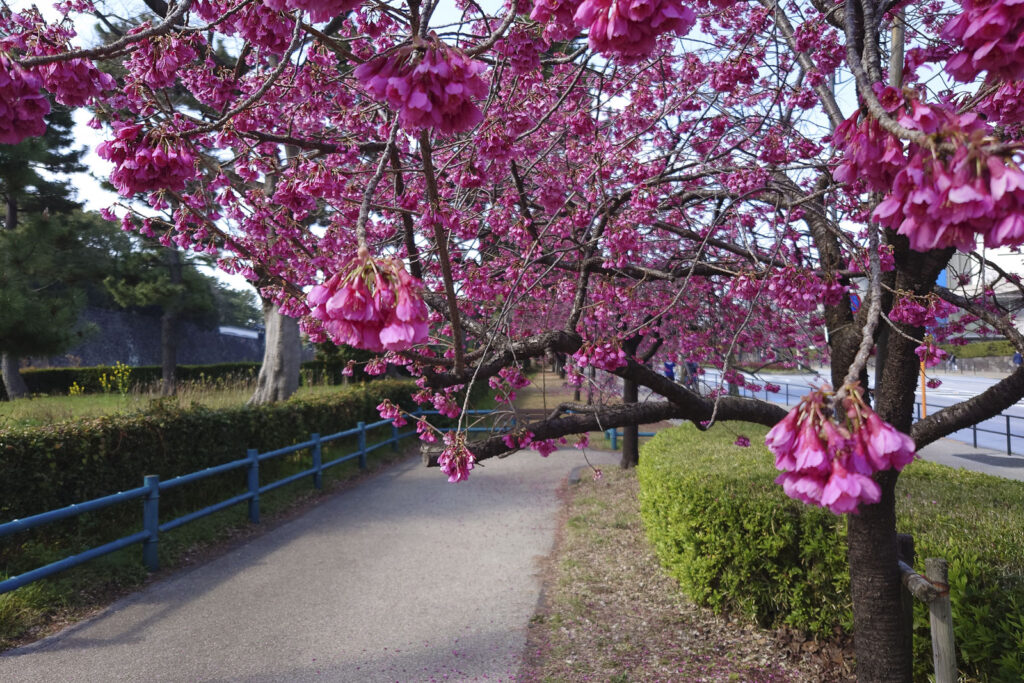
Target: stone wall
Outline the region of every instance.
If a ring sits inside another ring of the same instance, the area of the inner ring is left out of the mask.
[[[81,313],[80,322],[94,326],[94,332],[65,354],[57,357],[30,359],[28,364],[34,367],[53,367],[111,365],[119,361],[128,365],[159,365],[161,361],[160,333],[161,327],[160,315],[128,310],[114,310],[88,307]],[[217,327],[205,328],[188,322],[181,324],[177,363],[183,365],[262,360],[264,342],[262,332],[255,339],[221,333]]]

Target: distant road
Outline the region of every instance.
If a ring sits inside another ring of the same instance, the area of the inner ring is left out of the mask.
[[[998,382],[999,378],[953,373],[929,372],[929,376],[943,381],[941,387],[926,390],[927,410],[929,414],[977,395]],[[828,374],[800,373],[794,374],[765,372],[750,380],[762,385],[766,382],[780,385],[784,390],[776,395],[769,394],[769,399],[783,404],[786,400],[785,385],[789,385],[789,405],[795,405],[806,390],[813,386],[817,386],[829,380]],[[976,446],[1004,452],[1007,450],[1007,421],[1005,417],[997,417],[985,421],[978,425]],[[1010,420],[1012,453],[1024,455],[1024,400],[1006,410],[1003,414],[1012,416]],[[973,443],[973,430],[965,428],[948,437],[967,443]],[[719,380],[720,373],[715,370],[705,370],[704,380],[711,385]],[[921,392],[918,386],[917,403],[921,403]],[[759,396],[765,398],[763,391]]]

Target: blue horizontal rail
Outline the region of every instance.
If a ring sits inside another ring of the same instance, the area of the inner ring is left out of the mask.
[[[136,543],[142,542],[148,539],[150,534],[146,531],[142,531],[116,540],[111,542],[62,559],[41,567],[4,580],[0,582],[0,594],[6,593],[53,574],[73,567],[96,558],[116,551]]]
[[[101,509],[122,502],[142,497],[147,493],[148,489],[144,487],[137,488],[81,503],[71,505],[55,510],[42,513],[22,519],[15,519],[0,526],[0,537],[20,531],[26,531],[38,526],[75,516],[87,512]]]

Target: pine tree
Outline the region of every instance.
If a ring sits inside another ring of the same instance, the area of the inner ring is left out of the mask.
[[[72,281],[81,274],[76,268],[69,268],[69,261],[78,261],[77,250],[80,245],[77,231],[83,227],[81,216],[69,218],[81,209],[66,174],[85,170],[80,160],[85,150],[73,147],[71,110],[55,104],[49,114],[46,136],[28,139],[16,145],[0,145],[0,195],[6,212],[0,228],[0,354],[4,384],[9,398],[22,397],[27,391],[18,369],[22,355],[59,353],[75,341],[77,315],[83,301],[81,292],[74,289]]]

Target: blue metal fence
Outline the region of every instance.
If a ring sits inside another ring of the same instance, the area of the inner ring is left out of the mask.
[[[13,577],[0,581],[0,594],[6,593],[43,578],[137,543],[143,544],[143,563],[150,572],[158,569],[159,535],[237,504],[247,501],[249,521],[260,523],[260,495],[309,476],[315,488],[321,490],[323,483],[323,470],[357,458],[360,469],[366,469],[368,453],[389,445],[396,449],[400,440],[413,435],[414,431],[400,432],[389,418],[368,424],[360,421],[356,427],[325,436],[315,433],[306,441],[263,453],[255,449],[248,449],[244,458],[162,481],[157,475],[146,475],[142,486],[104,497],[0,524],[0,538],[12,534],[128,501],[142,499],[143,515],[143,530]],[[162,492],[216,475],[240,469],[246,469],[247,492],[165,522],[160,524],[159,497]],[[261,486],[259,478],[259,464],[264,461],[308,449],[312,454],[312,467]],[[324,462],[322,447],[329,442],[353,436],[357,437],[358,446],[355,452]],[[390,425],[391,436],[372,445],[367,445],[367,431]],[[469,410],[466,415],[508,414],[485,410]],[[470,432],[493,432],[493,427],[469,427]],[[412,416],[439,415],[438,411],[416,411]],[[514,415],[508,424],[515,426]]]
[[[365,469],[367,454],[388,445],[396,448],[400,439],[410,436],[413,432],[400,433],[389,419],[368,424],[360,421],[356,427],[325,436],[314,433],[308,441],[263,453],[250,448],[244,458],[162,481],[157,475],[146,475],[142,486],[104,497],[0,524],[0,537],[132,500],[142,499],[143,530],[13,577],[0,581],[0,595],[35,581],[137,543],[143,544],[143,563],[151,572],[159,569],[158,552],[160,534],[242,502],[247,502],[249,521],[258,524],[260,515],[260,495],[306,477],[311,477],[314,488],[322,488],[324,470],[350,460],[358,459],[359,467]],[[247,492],[160,524],[159,500],[161,492],[223,473],[242,469],[246,470]],[[259,479],[259,464],[264,461],[306,449],[312,452],[312,467],[261,486]],[[323,463],[321,446],[332,441],[353,436],[358,437],[358,449],[354,452]],[[384,426],[391,426],[391,436],[373,445],[367,445],[366,432]]]

